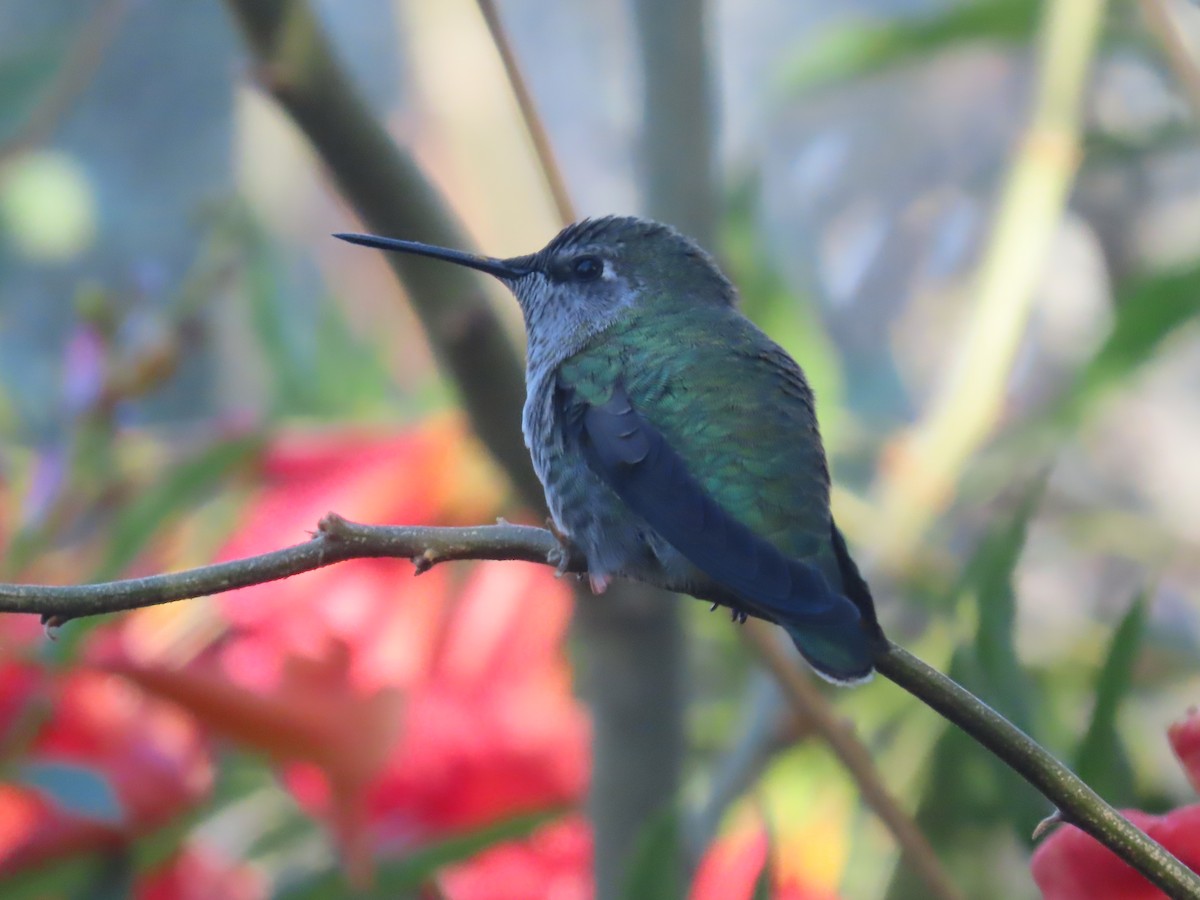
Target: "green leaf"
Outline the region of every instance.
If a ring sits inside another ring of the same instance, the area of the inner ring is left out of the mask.
[[[679,812],[672,806],[650,819],[640,831],[625,880],[622,896],[628,900],[640,900],[644,898],[672,898],[686,896],[681,879],[681,842]]]
[[[1014,573],[1024,547],[1028,526],[1042,496],[1045,481],[1039,481],[1026,495],[1012,517],[985,537],[964,571],[961,591],[974,598],[977,608],[977,627],[973,650],[981,692],[1020,728],[1028,729],[1032,718],[1031,703],[1033,692],[1030,680],[1018,661],[1014,643],[1016,623],[1015,592],[1013,586]]]
[[[1120,704],[1130,690],[1134,667],[1145,630],[1146,616],[1146,596],[1143,592],[1134,599],[1114,634],[1104,663],[1097,675],[1095,685],[1095,703],[1089,727],[1075,755],[1075,772],[1109,802],[1118,805],[1129,805],[1134,801],[1135,793],[1132,769],[1117,732],[1116,719]]]
[[[843,412],[844,379],[837,348],[829,336],[813,298],[792,289],[778,270],[766,249],[767,237],[756,222],[762,187],[755,179],[747,178],[736,185],[727,203],[728,211],[722,222],[721,241],[724,261],[737,285],[743,309],[748,316],[803,365],[806,379],[820,402],[821,431],[827,448],[838,446],[838,431]]]
[[[166,471],[158,482],[146,488],[116,514],[109,528],[108,544],[99,565],[91,573],[89,582],[102,582],[117,579],[168,522],[190,512],[214,495],[221,482],[240,466],[257,455],[264,439],[258,434],[214,444]],[[69,665],[76,657],[78,649],[89,633],[105,621],[103,616],[93,616],[68,623],[55,641],[42,643],[41,658],[51,665]]]
[[[1015,572],[1025,545],[1029,524],[1042,498],[1045,482],[1044,477],[1029,488],[1012,516],[985,537],[964,572],[965,591],[974,597],[977,607],[977,630],[971,651],[963,661],[964,683],[1021,729],[1032,733],[1036,714],[1037,693],[1031,678],[1020,663],[1015,648],[1016,614]],[[1031,833],[1033,827],[1046,813],[1043,799],[999,761],[988,757],[987,762],[993,771],[991,781],[994,792],[988,801],[997,819],[1005,822],[1022,837]],[[978,754],[980,749],[973,747],[962,751]]]
[[[934,745],[928,769],[930,778],[918,807],[916,823],[947,861],[961,860],[965,864],[951,872],[969,896],[989,896],[993,885],[989,867],[979,857],[979,834],[990,826],[1011,829],[1017,838],[1026,841],[1034,825],[1048,813],[1045,799],[1006,766],[954,726],[946,727]],[[1040,481],[1027,490],[1016,511],[986,534],[964,569],[952,596],[976,606],[977,627],[973,642],[956,650],[947,674],[1027,731],[1035,716],[1035,694],[1031,680],[1019,664],[1014,647],[1015,607],[1013,576],[1025,543],[1028,527],[1042,495],[1045,483]],[[895,899],[923,895],[923,885],[910,869],[898,868],[887,896]]]
[[[262,437],[256,434],[210,445],[192,458],[170,468],[159,482],[142,491],[130,504],[122,509],[113,522],[107,552],[91,577],[91,581],[107,581],[118,577],[165,525],[174,518],[188,512],[212,496],[217,487],[235,470],[257,455],[262,446]]]
[[[122,850],[103,855],[90,880],[71,895],[73,900],[125,900],[135,895],[135,881],[137,872],[129,853]]]
[[[1143,365],[1155,358],[1163,344],[1175,333],[1193,323],[1200,315],[1200,263],[1189,267],[1134,280],[1119,289],[1113,326],[1105,340],[1090,360],[1081,366],[1073,382],[1058,399],[1030,420],[1009,430],[997,440],[997,450],[1014,457],[1027,458],[1039,447],[1047,450],[1060,444],[1064,437],[1078,428],[1112,389],[1130,380]]]
[[[784,70],[782,81],[786,92],[804,91],[865,76],[914,59],[924,58],[967,41],[990,40],[1015,43],[1029,41],[1037,29],[1042,4],[1036,0],[982,0],[978,2],[956,3],[936,16],[878,24],[845,26],[822,34],[818,40],[792,55],[792,61]]]
[[[1194,127],[1186,121],[1173,119],[1155,127],[1133,133],[1112,133],[1094,128],[1083,132],[1083,166],[1095,170],[1102,170],[1117,166],[1139,166],[1144,164],[1148,157],[1189,150],[1195,146],[1196,135]]]
[[[402,858],[381,861],[377,869],[373,888],[368,892],[352,893],[340,871],[324,873],[277,894],[279,900],[325,900],[330,897],[356,897],[392,900],[403,893],[414,891],[426,884],[444,867],[464,861],[500,843],[527,838],[537,829],[563,815],[564,810],[560,808],[515,817],[420,849]]]
[[[116,824],[123,820],[124,811],[119,799],[106,778],[93,768],[55,761],[26,761],[16,767],[14,780],[43,794],[62,810],[71,815],[107,824]]]
[[[103,860],[92,854],[72,858],[55,860],[6,877],[0,876],[0,895],[6,900],[44,900],[51,898],[78,897],[99,879],[104,878],[105,866]]]
[[[768,862],[761,869],[755,882],[752,896],[752,900],[771,900],[772,896],[771,890],[770,867]]]
[[[314,373],[317,391],[314,401],[319,409],[338,416],[367,414],[392,405],[396,399],[392,377],[378,352],[368,346],[353,333],[340,307],[331,299],[326,299],[321,309]]]
[[[755,880],[752,896],[751,900],[771,900],[772,896],[771,861],[774,855],[774,831],[769,825],[769,820],[763,817],[766,824],[767,846],[767,853],[763,864]]]
[[[394,405],[396,394],[393,381],[377,347],[365,342],[353,332],[335,299],[325,295],[315,297],[300,287],[288,286],[288,265],[260,230],[250,224],[243,229],[248,255],[246,268],[250,323],[274,382],[273,412],[343,418],[349,413],[373,412]]]
[[[249,311],[252,329],[274,381],[273,411],[278,414],[310,412],[317,378],[314,362],[316,350],[316,311],[311,297],[303,290],[290,290],[282,282],[285,265],[261,231],[254,229],[247,266]]]
[[[321,827],[310,814],[302,810],[293,796],[282,787],[275,764],[265,756],[230,745],[221,752],[217,780],[212,792],[210,802],[217,815],[250,804],[258,811],[260,826],[243,850],[243,856],[251,860],[284,855],[291,849],[320,839]]]
[[[1200,314],[1200,265],[1139,280],[1120,292],[1114,324],[1108,337],[1092,359],[1084,366],[1057,412],[1057,417],[1072,425],[1105,390],[1123,379],[1153,357],[1166,338]]]

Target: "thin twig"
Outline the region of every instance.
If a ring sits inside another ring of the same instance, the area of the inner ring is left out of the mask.
[[[963,896],[943,868],[932,846],[909,814],[903,810],[881,778],[870,753],[852,730],[838,718],[811,678],[797,668],[791,656],[785,653],[775,639],[775,631],[764,622],[751,620],[746,622],[742,631],[743,637],[775,677],[793,706],[823,739],[854,780],[864,800],[893,834],[905,859],[925,882],[930,897],[954,900]]]
[[[63,621],[95,614],[146,607],[272,581],[355,558],[411,558],[421,571],[443,561],[476,559],[519,560],[554,565],[562,572],[583,572],[585,562],[575,554],[567,555],[558,539],[545,529],[507,524],[462,528],[379,526],[360,525],[331,514],[322,519],[311,541],[269,553],[165,575],[80,586],[55,586],[0,584],[0,612],[23,612]],[[1116,811],[1051,754],[968,691],[895,644],[888,644],[874,661],[878,672],[961,728],[976,741],[1006,763],[1056,806],[1063,818],[1093,836],[1172,897],[1200,900],[1200,878]]]
[[[81,93],[91,82],[117,32],[117,27],[127,9],[127,0],[107,0],[94,10],[85,23],[79,26],[64,61],[44,95],[28,114],[20,129],[0,146],[0,161],[39,146],[51,138],[57,125]]]
[[[1200,115],[1200,69],[1183,40],[1167,6],[1166,0],[1140,0],[1140,7],[1149,29],[1162,46],[1166,58],[1186,94],[1194,115]]]
[[[754,786],[777,754],[813,735],[814,729],[791,705],[773,675],[763,667],[752,675],[738,704],[742,714],[729,731],[728,745],[712,766],[703,802],[690,812],[684,824],[685,844],[689,866],[694,871],[716,836],[727,810]]]
[[[493,0],[477,0],[478,6],[488,28],[493,42],[499,54],[515,99],[517,103],[559,218],[564,226],[578,218],[542,119],[537,113],[535,104],[504,28]]]
[[[1148,837],[1099,796],[1074,773],[1013,724],[958,683],[891,642],[874,661],[878,672],[949,720],[1007,764],[1040,793],[1054,803],[1062,821],[1072,823],[1098,840],[1173,898],[1200,898],[1200,878],[1158,843]]]

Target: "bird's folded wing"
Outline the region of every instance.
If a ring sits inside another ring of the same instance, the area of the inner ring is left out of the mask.
[[[566,428],[571,429],[590,466],[615,493],[664,539],[706,575],[781,622],[804,626],[855,625],[861,617],[853,603],[832,590],[817,568],[787,556],[727,513],[689,472],[683,459],[669,444],[661,432],[634,408],[620,383],[603,404],[590,404],[575,398],[564,398]]]

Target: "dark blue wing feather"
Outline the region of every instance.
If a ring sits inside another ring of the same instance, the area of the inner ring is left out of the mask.
[[[663,434],[635,410],[625,392],[618,384],[604,405],[577,403],[565,418],[591,467],[633,511],[704,574],[745,601],[750,609],[784,624],[811,663],[824,674],[839,681],[859,679],[870,673],[873,654],[872,638],[855,603],[833,591],[823,575],[814,567],[789,557],[726,512],[690,473],[682,457],[670,447]]]

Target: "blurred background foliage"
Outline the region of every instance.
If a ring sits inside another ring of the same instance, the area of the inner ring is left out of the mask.
[[[815,387],[836,483],[835,510],[873,585],[887,632],[975,691],[1069,762],[1112,802],[1157,812],[1189,802],[1193,792],[1171,758],[1164,729],[1199,697],[1200,421],[1200,147],[1194,126],[1200,8],[1181,0],[1114,3],[740,0],[707,4],[707,33],[716,90],[717,254],[740,287],[746,312],[799,358]],[[417,320],[380,259],[327,239],[357,225],[297,129],[255,83],[272,75],[251,61],[221,3],[18,0],[0,6],[0,565],[6,581],[81,582],[192,565],[298,542],[328,509],[362,521],[437,524],[532,518],[465,428]],[[372,885],[378,896],[589,897],[592,837],[578,812],[588,778],[588,721],[570,689],[569,591],[546,572],[512,563],[438,569],[413,582],[408,565],[374,560],[216,598],[68,625],[49,643],[33,621],[0,620],[0,870],[4,896],[337,896]],[[678,813],[626,825],[640,836],[622,888],[627,896],[927,897],[839,763],[755,665],[727,621],[687,603],[687,747]],[[509,256],[539,248],[560,226],[491,39],[472,2],[315,3],[341,60],[397,141],[408,148],[487,253]],[[881,682],[831,695],[966,897],[1036,897],[1027,862],[1046,801],[917,702]],[[631,4],[504,0],[498,7],[581,215],[639,210],[639,94]],[[1078,63],[1082,100],[1044,101],[1061,68]],[[495,308],[516,340],[520,314],[497,288]],[[1019,202],[1022,165],[1041,173],[1033,204]],[[663,862],[681,846],[693,879]]]

